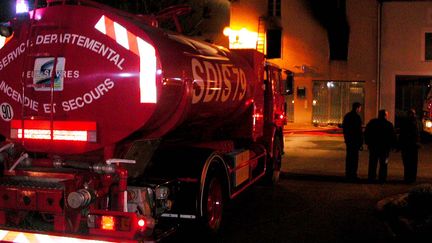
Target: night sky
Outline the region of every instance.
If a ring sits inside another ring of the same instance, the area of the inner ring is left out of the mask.
[[[13,18],[12,17],[14,13],[15,0],[0,0],[0,22],[4,22],[11,18]]]
[[[194,0],[161,0],[157,1],[151,0],[123,1],[113,0],[94,0],[96,1],[137,14],[155,14],[165,8],[173,5],[182,4],[188,4],[193,7],[191,13],[179,18],[185,28],[185,34],[197,36],[202,35],[207,38],[205,32],[209,32],[213,33],[208,37],[209,40],[216,38],[214,33],[220,33],[221,29],[209,30],[209,26],[215,26],[214,21],[220,19],[215,16],[223,16],[227,18],[224,23],[217,23],[216,26],[224,26],[229,25],[229,7],[227,8],[217,0],[212,0],[203,2]],[[330,60],[347,60],[349,39],[350,28],[346,16],[346,0],[304,0],[312,15],[327,31],[329,43],[330,55]],[[0,0],[0,22],[5,22],[12,18],[15,11],[15,4],[16,0]],[[175,30],[174,26],[165,26],[161,24],[164,28]],[[31,5],[33,0],[29,0]],[[210,17],[216,17],[214,20]],[[46,1],[39,1],[44,3]]]

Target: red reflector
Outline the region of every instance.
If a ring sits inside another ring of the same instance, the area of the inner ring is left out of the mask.
[[[52,134],[51,131],[51,122],[44,120],[26,120],[23,122],[19,120],[13,120],[11,123],[11,138],[18,139],[32,139],[51,140],[51,135],[53,140],[78,141],[96,142],[96,122],[76,121],[54,121],[52,124]],[[24,127],[24,135],[23,133],[22,124]]]
[[[112,216],[102,216],[101,221],[101,229],[106,230],[114,230],[115,222],[115,218]]]
[[[284,119],[284,114],[275,114],[275,118],[276,120],[280,120]]]
[[[143,219],[139,219],[138,222],[138,226],[140,227],[144,227],[145,225],[145,220]]]
[[[79,141],[87,141],[87,131],[75,131],[57,130],[53,130],[53,140],[58,140]],[[25,129],[24,132],[24,137],[28,139],[47,139],[47,140],[51,139],[51,131],[49,130],[41,130],[29,129]],[[21,139],[23,137],[22,133],[22,129],[18,129],[18,133],[17,138]]]

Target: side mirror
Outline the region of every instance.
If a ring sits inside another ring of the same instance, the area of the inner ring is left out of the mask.
[[[4,37],[10,37],[13,33],[13,29],[9,26],[4,24],[0,24],[0,35]]]

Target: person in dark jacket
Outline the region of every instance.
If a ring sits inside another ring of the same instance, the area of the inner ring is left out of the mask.
[[[409,109],[407,118],[401,121],[400,127],[399,144],[401,151],[404,168],[404,181],[407,183],[412,183],[416,181],[418,160],[419,134],[419,128],[416,116],[416,113],[414,109]]]
[[[381,183],[385,182],[387,177],[387,173],[388,159],[390,151],[395,146],[396,142],[396,136],[393,124],[387,120],[388,112],[385,110],[380,110],[378,114],[378,118],[373,119],[366,125],[365,132],[365,142],[368,146],[369,153],[369,157],[368,180],[373,183],[376,179],[376,173],[378,161],[379,161],[379,172],[378,179]]]
[[[362,107],[360,103],[354,102],[352,105],[352,110],[345,115],[343,119],[342,127],[343,129],[344,139],[346,146],[346,158],[345,175],[348,180],[354,180],[358,179],[357,175],[359,155],[359,151],[362,147],[363,143],[362,120],[359,114]]]

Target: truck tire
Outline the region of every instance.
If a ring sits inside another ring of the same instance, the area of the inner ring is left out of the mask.
[[[212,167],[207,174],[203,192],[203,198],[201,207],[203,213],[201,222],[205,229],[204,230],[205,234],[212,236],[217,236],[221,231],[222,226],[223,222],[224,208],[226,200],[224,192],[225,187],[223,177],[220,172],[216,167]]]
[[[269,158],[269,163],[267,164],[267,168],[265,176],[265,182],[270,185],[274,185],[278,184],[280,178],[280,174],[282,158],[282,147],[280,138],[276,135],[274,139],[273,150],[273,157]]]
[[[209,180],[207,187],[207,191],[205,195],[204,208],[206,223],[210,233],[217,233],[220,228],[222,220],[223,210],[224,203],[223,202],[222,185],[220,180],[216,175]]]

